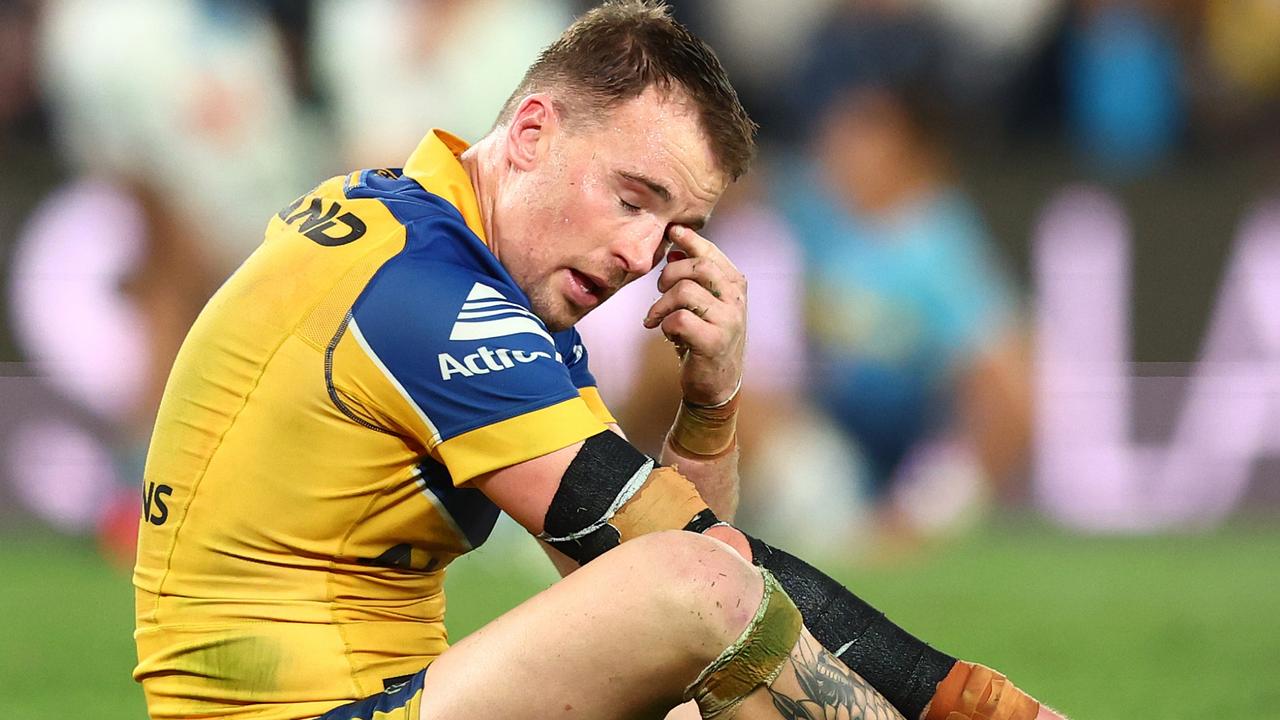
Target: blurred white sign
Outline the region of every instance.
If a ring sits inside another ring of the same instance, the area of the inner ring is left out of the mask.
[[[1136,366],[1130,362],[1130,229],[1127,214],[1117,201],[1098,189],[1076,188],[1063,192],[1043,213],[1034,238],[1034,269],[1038,292],[1036,498],[1053,516],[1073,526],[1098,530],[1137,530],[1208,525],[1221,520],[1239,504],[1248,485],[1254,460],[1280,453],[1280,255],[1280,204],[1263,205],[1246,218],[1229,260],[1200,358],[1187,371],[1163,377],[1135,377]],[[1148,443],[1134,439],[1134,416],[1179,394],[1183,395],[1166,442]]]

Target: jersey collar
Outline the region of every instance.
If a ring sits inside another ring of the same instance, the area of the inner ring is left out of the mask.
[[[403,173],[418,183],[426,190],[448,201],[459,211],[469,228],[487,245],[477,199],[468,174],[458,158],[470,146],[467,142],[442,129],[432,129],[420,143],[403,168]]]

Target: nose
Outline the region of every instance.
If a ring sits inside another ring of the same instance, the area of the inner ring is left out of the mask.
[[[626,238],[620,238],[614,245],[613,252],[629,277],[641,276],[649,272],[656,264],[658,249],[664,244],[667,229],[665,225],[655,223],[643,231]]]

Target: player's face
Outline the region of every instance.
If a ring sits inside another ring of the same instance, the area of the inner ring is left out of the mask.
[[[699,230],[727,185],[727,176],[719,170],[692,108],[679,99],[665,100],[653,89],[617,108],[596,127],[567,130],[561,124],[548,131],[532,167],[517,177],[497,218],[495,252],[531,301],[534,312],[554,331],[569,327],[627,283],[649,272],[663,257],[668,247],[667,230],[679,223]]]

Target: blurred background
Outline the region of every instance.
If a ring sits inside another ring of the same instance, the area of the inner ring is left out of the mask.
[[[816,560],[909,628],[950,652],[996,666],[1073,717],[1271,717],[1280,696],[1280,302],[1280,4],[1269,0],[831,0],[673,0],[674,13],[715,46],[760,129],[761,153],[751,174],[728,192],[706,232],[749,277],[751,313],[742,419],[743,527]],[[358,167],[399,167],[431,126],[478,140],[536,52],[591,3],[544,0],[0,0],[0,712],[20,717],[145,717],[140,691],[132,682],[130,567],[149,427],[174,353],[203,302],[258,243],[268,216],[325,178]],[[679,399],[675,353],[639,321],[657,289],[642,278],[581,324],[604,396],[636,442],[656,454]],[[450,580],[451,629],[456,639],[552,581],[550,567],[512,526],[456,566]]]

